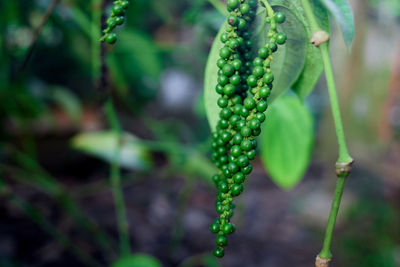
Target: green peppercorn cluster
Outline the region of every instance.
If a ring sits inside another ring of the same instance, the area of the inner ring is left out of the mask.
[[[113,2],[113,5],[111,14],[106,23],[107,25],[106,29],[104,29],[103,34],[103,35],[100,40],[105,41],[110,44],[114,44],[117,40],[117,35],[111,31],[114,29],[114,28],[123,24],[125,20],[125,12],[129,5],[129,1],[125,0],[118,0]]]
[[[224,248],[227,244],[227,236],[235,231],[235,226],[230,221],[234,213],[235,204],[233,202],[233,198],[240,195],[243,190],[243,183],[252,170],[251,160],[255,159],[257,144],[256,138],[261,132],[261,125],[266,119],[264,112],[268,109],[267,99],[270,94],[274,77],[270,67],[273,59],[272,54],[277,51],[278,47],[286,42],[286,34],[277,32],[277,23],[283,23],[285,19],[284,13],[278,12],[268,17],[266,22],[270,24],[268,35],[270,41],[258,50],[258,54],[254,59],[251,50],[253,45],[249,28],[254,19],[258,2],[257,0],[227,0],[227,7],[229,12],[227,29],[221,36],[221,41],[225,44],[220,51],[220,59],[216,62],[219,69],[216,91],[220,96],[218,100],[218,105],[221,109],[216,131],[212,135],[212,150],[211,159],[219,169],[219,173],[213,176],[213,180],[218,189],[217,199],[215,204],[216,210],[220,215],[210,226],[211,232],[217,235],[216,240],[217,248],[213,251],[215,256],[219,258],[224,257]]]

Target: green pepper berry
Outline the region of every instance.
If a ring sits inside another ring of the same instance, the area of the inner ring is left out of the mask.
[[[250,11],[250,7],[249,4],[243,3],[240,7],[240,12],[243,14],[245,14],[249,12]]]
[[[237,164],[241,167],[245,167],[249,164],[249,160],[246,155],[242,155],[240,156],[239,156],[237,160]]]
[[[258,78],[262,76],[264,73],[264,68],[261,66],[255,66],[253,70],[253,75]]]
[[[274,75],[270,72],[265,74],[264,74],[263,78],[263,82],[267,84],[268,84],[274,81]]]
[[[223,33],[220,38],[221,42],[225,43],[229,40],[228,35],[227,33]]]
[[[268,48],[273,52],[277,51],[277,47],[278,48],[276,43],[275,42],[271,42],[268,44]]]
[[[218,94],[223,94],[224,87],[220,84],[217,84],[215,89]]]
[[[233,140],[234,144],[239,145],[240,145],[243,139],[243,137],[240,133],[236,133],[233,138]]]
[[[265,98],[266,98],[270,95],[270,91],[271,91],[269,86],[265,85],[267,86],[265,86],[261,88],[260,87],[259,93],[260,97]]]
[[[256,66],[263,66],[263,61],[260,57],[256,57],[253,62],[253,65]]]
[[[244,30],[246,28],[247,24],[245,20],[241,18],[240,18],[238,22],[238,26],[237,26],[239,30]]]
[[[227,6],[232,9],[234,9],[238,7],[240,2],[239,0],[227,0]]]
[[[114,5],[112,9],[112,13],[117,16],[123,15],[125,12],[125,10],[123,6],[118,4]]]
[[[217,60],[217,65],[221,70],[223,68],[226,63],[227,62],[223,59],[221,58]]]
[[[225,129],[229,127],[229,121],[227,120],[219,120],[218,125],[221,129]]]
[[[269,53],[268,48],[264,47],[263,47],[258,50],[258,54],[260,58],[265,59],[269,56]]]
[[[250,121],[249,125],[252,130],[254,130],[259,129],[261,125],[259,120],[258,119],[254,119]]]
[[[108,33],[105,37],[105,41],[110,44],[114,44],[117,40],[117,35],[114,33]]]
[[[228,100],[222,97],[218,98],[218,99],[217,103],[219,107],[224,108],[228,106]]]
[[[228,77],[232,76],[235,72],[235,71],[234,67],[230,64],[225,64],[222,69],[223,74]]]
[[[248,151],[252,149],[252,144],[250,140],[248,140],[246,139],[242,141],[240,146],[243,151]]]
[[[247,80],[248,85],[251,87],[255,87],[257,84],[257,79],[254,75],[250,75]]]
[[[118,16],[120,17],[116,17],[115,20],[116,25],[122,25],[124,22],[125,18],[122,16]]]
[[[240,131],[241,135],[244,137],[249,137],[251,135],[251,131],[250,127],[246,126],[244,127],[242,127]]]
[[[230,96],[234,94],[236,89],[234,85],[230,84],[226,84],[223,90],[223,93],[228,96]]]
[[[129,5],[129,1],[123,1],[122,0],[121,5],[124,9],[127,9]]]
[[[236,115],[232,115],[229,120],[229,121],[231,124],[232,125],[236,125],[239,120],[240,122],[240,116]]]
[[[233,66],[236,70],[240,70],[240,69],[242,66],[242,61],[240,59],[237,59],[233,60],[232,64]]]
[[[218,204],[217,206],[216,204],[216,210],[218,214],[222,214],[224,211],[224,206],[222,204]]]
[[[285,13],[278,11],[280,12],[276,12],[275,15],[275,21],[278,23],[282,23],[284,22],[286,18]]]
[[[231,50],[228,47],[224,47],[220,49],[220,53],[218,54],[222,57],[221,58],[225,59],[229,58],[231,54]]]
[[[221,140],[225,143],[229,142],[232,136],[230,132],[226,131],[224,131],[221,135]]]
[[[227,244],[227,238],[225,236],[219,235],[218,235],[216,239],[216,244],[222,247],[226,246]]]
[[[227,20],[228,20],[229,25],[234,26],[238,25],[239,21],[239,20],[236,16],[232,15],[230,15]]]
[[[213,233],[218,233],[220,230],[220,224],[217,222],[215,222],[211,224],[210,227],[210,231]]]
[[[223,86],[229,83],[229,78],[227,76],[223,75],[219,75],[217,80],[218,84],[222,85]]]
[[[248,98],[245,98],[243,103],[245,108],[248,110],[252,110],[255,107],[256,103],[254,99],[250,97],[246,97]]]
[[[231,161],[228,165],[228,170],[229,170],[231,174],[235,174],[239,169],[239,167],[236,163],[232,162]]]
[[[224,193],[227,193],[229,190],[228,184],[227,184],[224,182],[220,182],[218,185],[219,190]]]
[[[232,187],[231,191],[233,196],[237,196],[241,194],[243,190],[243,186],[240,184],[234,184]]]
[[[233,231],[233,225],[231,223],[227,223],[225,224],[224,224],[222,228],[222,232],[227,235],[232,233]]]
[[[276,41],[279,45],[283,45],[286,42],[287,38],[286,34],[284,33],[278,33],[276,37]]]
[[[235,49],[239,47],[239,43],[238,40],[234,39],[230,39],[228,43],[228,45],[231,49]]]
[[[266,101],[262,100],[260,100],[257,104],[257,110],[260,112],[265,112],[268,106]]]
[[[237,172],[237,173],[233,175],[233,179],[236,184],[240,184],[243,183],[244,179],[245,179],[245,175],[241,172]]]
[[[230,79],[230,83],[234,85],[239,85],[241,83],[241,79],[239,75],[235,74],[237,75],[233,75]]]
[[[249,114],[249,110],[247,108],[243,107],[241,110],[240,115],[243,117],[247,117]]]
[[[250,174],[252,170],[252,165],[250,164],[245,167],[241,168],[241,172],[242,172],[246,175]]]
[[[258,113],[257,112],[256,117],[261,123],[265,121],[266,117],[264,113]]]
[[[246,154],[247,157],[251,160],[253,160],[255,158],[256,154],[256,150],[252,149],[253,150],[248,151]]]
[[[236,145],[232,146],[232,147],[230,151],[230,154],[235,157],[239,157],[237,156],[241,155],[242,150],[241,150],[240,146]]]
[[[216,247],[218,248],[215,248],[213,252],[214,256],[218,258],[222,258],[224,255],[224,248],[220,247]]]

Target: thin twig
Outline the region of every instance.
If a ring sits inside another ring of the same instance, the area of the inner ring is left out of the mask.
[[[40,35],[42,29],[46,23],[56,7],[61,0],[53,0],[50,5],[46,11],[39,24],[36,28],[28,50],[27,54],[26,54],[20,69],[18,73],[21,73],[26,67],[32,55],[37,41]]]

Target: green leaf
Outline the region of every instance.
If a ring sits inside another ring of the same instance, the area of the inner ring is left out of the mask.
[[[79,134],[72,138],[72,147],[83,152],[111,163],[114,158],[119,135],[113,131],[100,131],[98,132],[91,132]],[[137,169],[141,170],[150,169],[152,162],[150,152],[141,143],[140,139],[129,133],[123,133],[121,139],[121,146],[119,162],[121,166],[130,169]]]
[[[220,37],[225,30],[226,24],[225,22],[220,29],[214,41],[210,51],[206,65],[205,73],[204,88],[204,102],[207,116],[210,127],[212,131],[214,131],[218,122],[219,118],[219,113],[220,109],[217,104],[218,97],[219,97],[215,90],[217,84],[218,72],[218,68],[216,63],[219,58],[219,50],[225,45],[220,41]]]
[[[266,121],[263,125],[260,140],[261,157],[264,165],[272,180],[279,186],[284,189],[290,189],[296,185],[302,178],[310,162],[314,138],[313,119],[311,113],[307,108],[297,97],[285,95],[277,99],[271,106],[266,115],[267,117]]]
[[[302,71],[305,63],[307,48],[307,41],[308,41],[305,28],[302,20],[299,20],[293,5],[287,7],[273,1],[270,2],[275,12],[281,11],[285,13],[286,17],[286,21],[282,24],[278,24],[277,28],[279,32],[284,32],[288,37],[285,45],[279,47],[278,51],[273,55],[274,59],[271,65],[271,69],[275,77],[273,84],[273,90],[268,102],[271,103],[279,96],[288,90],[298,78]],[[257,16],[255,24],[257,31],[261,28],[261,33],[257,34],[255,43],[257,43],[259,47],[263,46],[268,42],[269,38],[267,37],[269,25],[264,23],[266,17],[266,13],[264,10],[261,15]]]
[[[160,267],[162,266],[158,259],[146,254],[134,254],[132,255],[126,256],[119,259],[110,266],[112,267]]]
[[[288,37],[286,45],[280,47],[274,57],[274,61],[272,64],[272,70],[275,76],[274,87],[272,95],[269,101],[270,103],[281,94],[290,88],[291,85],[296,81],[302,70],[305,62],[307,37],[303,22],[298,19],[294,12],[286,7],[275,5],[274,8],[275,11],[284,11],[287,17],[286,22],[278,26],[278,30],[286,33]],[[205,70],[204,91],[204,99],[207,117],[212,131],[214,130],[218,121],[220,109],[217,104],[218,94],[214,91],[217,84],[218,70],[216,63],[219,58],[219,51],[224,45],[220,40],[220,36],[224,31],[226,26],[226,22],[221,28],[215,39],[210,52]],[[264,23],[266,14],[265,9],[260,7],[257,16],[255,24],[253,27],[258,37],[255,43],[259,45],[264,45],[267,39],[267,33],[268,29]]]
[[[352,42],[354,37],[354,17],[352,9],[348,1],[346,0],[320,0],[325,6],[338,23],[341,29],[344,40],[349,50],[351,49]]]
[[[293,1],[283,0],[276,0],[271,3],[277,3],[290,9],[291,9],[302,22],[305,27],[307,35],[307,50],[305,63],[302,72],[295,83],[293,84],[291,88],[303,101],[313,89],[318,81],[323,70],[322,56],[320,50],[308,41],[312,38],[313,32],[309,23],[305,16],[301,1],[297,0]],[[330,34],[330,26],[328,13],[324,7],[317,1],[310,1],[316,19],[321,28]]]

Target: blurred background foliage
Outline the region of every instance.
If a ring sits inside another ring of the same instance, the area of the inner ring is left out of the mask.
[[[226,257],[218,263],[208,254],[214,243],[208,227],[214,216],[214,192],[210,179],[215,170],[208,160],[209,130],[202,101],[202,86],[205,64],[212,41],[224,19],[207,1],[136,0],[128,10],[127,23],[118,31],[119,41],[115,47],[107,47],[108,87],[106,91],[100,85],[100,30],[101,0],[81,1],[65,0],[60,2],[41,31],[31,55],[27,57],[35,31],[51,1],[45,0],[24,1],[17,0],[0,2],[0,193],[0,266],[106,266],[117,260],[118,237],[113,204],[108,178],[109,166],[117,140],[108,129],[103,109],[104,95],[112,93],[123,130],[121,156],[122,178],[133,253],[142,253],[131,257],[148,266],[310,266],[320,247],[334,185],[333,163],[337,156],[335,138],[324,79],[306,100],[316,121],[316,137],[312,163],[303,180],[294,190],[284,192],[270,181],[258,159],[244,195],[239,198],[236,220],[238,231],[233,238]],[[400,6],[397,0],[375,1],[351,0],[355,12],[356,34],[352,52],[348,53],[337,27],[333,25],[332,53],[350,151],[356,160],[354,171],[349,179],[334,239],[334,266],[400,266]],[[117,261],[113,266],[129,266],[132,258]]]

